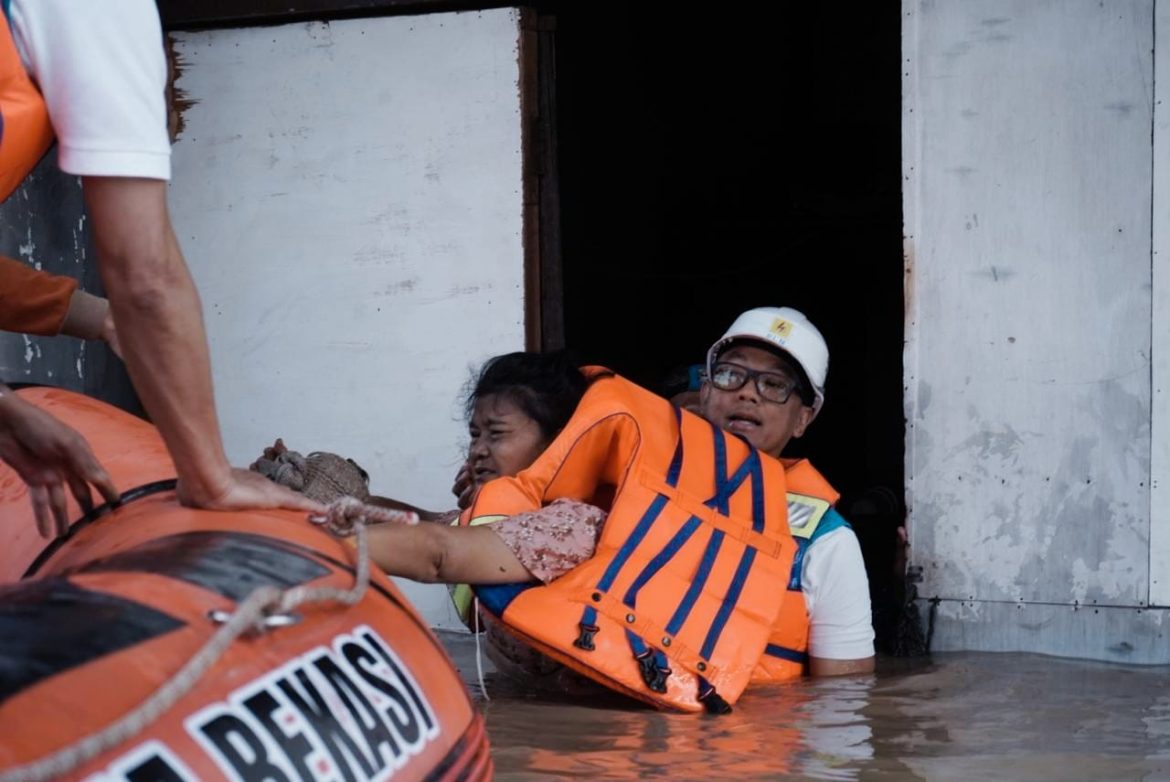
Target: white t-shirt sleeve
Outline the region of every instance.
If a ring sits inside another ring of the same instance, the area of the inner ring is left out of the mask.
[[[137,177],[168,180],[170,176],[170,146],[166,121],[165,90],[167,75],[160,21],[154,0],[11,0],[10,12],[14,40],[28,72],[43,94],[58,142],[58,160],[61,170],[74,175]]]
[[[816,658],[842,660],[863,659],[874,655],[874,637],[867,577],[858,539],[851,529],[842,527],[815,539],[806,551],[802,568],[802,587],[810,617],[809,640],[809,655]]]

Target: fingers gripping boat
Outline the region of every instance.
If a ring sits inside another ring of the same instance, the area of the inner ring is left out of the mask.
[[[274,595],[326,595],[286,611],[262,611],[169,708],[156,715],[136,715],[141,724],[133,735],[51,776],[87,780],[429,780],[490,778],[492,768],[482,721],[438,641],[389,580],[376,572],[354,606],[341,605],[327,590],[349,594],[365,568],[355,567],[353,549],[291,512],[212,513],[179,507],[167,478],[173,472],[161,441],[151,426],[96,401],[61,390],[27,389],[20,394],[83,433],[124,494],[121,507],[80,516],[67,538],[46,546],[37,536],[25,487],[12,471],[0,463],[0,517],[13,544],[0,557],[4,585],[0,587],[0,780],[36,779],[28,764],[79,746],[174,685],[180,669],[205,651],[223,621],[236,622],[261,587]]]

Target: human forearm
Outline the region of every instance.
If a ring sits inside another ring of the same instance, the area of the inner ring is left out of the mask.
[[[225,491],[231,471],[224,452],[214,402],[209,356],[199,297],[172,236],[165,246],[163,265],[155,268],[153,281],[129,279],[135,264],[122,261],[104,264],[105,280],[127,367],[142,402],[169,448],[187,499],[198,506],[212,502]]]
[[[207,504],[226,490],[231,472],[223,450],[214,403],[208,353],[199,298],[172,231],[165,205],[165,182],[88,177],[84,186],[104,283],[107,290],[128,369],[140,398],[167,445],[188,498],[195,504]]]
[[[439,580],[442,560],[442,541],[432,533],[435,525],[422,524],[418,525],[382,525],[369,528],[369,550],[372,561],[389,575],[398,576],[426,583],[434,583]]]
[[[377,565],[389,574],[427,583],[464,583],[481,584],[522,582],[532,580],[533,576],[520,562],[515,555],[488,526],[466,527],[433,524],[403,525],[388,524],[371,527],[369,531],[370,556]]]
[[[280,507],[318,512],[325,506],[251,472],[231,469],[224,454],[214,403],[209,356],[199,298],[173,232],[166,207],[166,185],[164,181],[113,177],[84,177],[83,186],[103,279],[110,297],[119,342],[135,388],[166,443],[179,477],[178,497],[186,504],[220,511]]]
[[[47,336],[59,334],[89,340],[105,339],[117,353],[119,349],[107,299],[79,290],[76,280],[42,271],[15,260],[0,256],[0,330]]]

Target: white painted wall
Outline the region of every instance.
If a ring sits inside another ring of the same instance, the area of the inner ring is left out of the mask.
[[[217,401],[230,460],[244,466],[278,435],[297,450],[331,450],[352,457],[371,473],[373,491],[437,509],[453,507],[450,486],[467,437],[457,400],[473,366],[493,354],[524,348],[521,164],[517,10],[483,12],[369,19],[177,34],[177,49],[184,69],[177,85],[195,104],[183,114],[186,127],[175,147],[171,202],[178,234],[201,291],[213,361]],[[404,584],[410,597],[436,627],[456,626],[443,588]]]
[[[1151,149],[1154,116],[1154,0],[907,0],[903,3],[905,230],[907,256],[907,475],[914,563],[924,565],[926,597],[940,597],[934,648],[1013,649],[1135,662],[1170,662],[1165,610],[1150,610],[1151,593],[1162,606],[1168,604],[1165,495],[1155,494],[1156,514],[1151,515],[1151,412],[1167,412],[1167,401],[1151,402],[1151,350],[1166,344],[1165,305],[1152,312],[1152,301],[1166,299],[1164,268],[1151,277],[1152,240],[1163,242],[1168,195],[1165,159],[1155,177],[1153,160],[1165,158],[1165,115],[1159,111],[1159,145]],[[1167,471],[1165,421],[1152,417],[1162,436],[1154,439],[1155,479]],[[1155,389],[1170,380],[1170,364],[1154,363]]]
[[[1150,544],[1151,605],[1170,606],[1170,109],[1163,97],[1166,85],[1170,85],[1170,54],[1164,53],[1154,58],[1154,83],[1164,85],[1155,91],[1153,149],[1154,184],[1152,248],[1152,376]],[[1170,41],[1170,2],[1163,1],[1155,4],[1155,40]]]

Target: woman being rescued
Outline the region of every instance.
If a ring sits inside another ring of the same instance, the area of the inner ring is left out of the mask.
[[[479,371],[465,402],[470,440],[467,456],[453,487],[460,508],[442,512],[428,511],[396,500],[372,495],[361,498],[369,505],[414,512],[424,523],[417,525],[385,524],[368,527],[371,560],[389,574],[427,583],[478,584],[549,583],[593,554],[606,513],[598,507],[570,499],[558,499],[541,509],[506,517],[489,517],[474,526],[454,526],[461,509],[471,505],[480,487],[494,478],[515,476],[534,462],[566,424],[595,376],[587,378],[564,351],[549,353],[513,353],[490,358]],[[571,677],[559,677],[562,667],[513,640],[483,617],[467,612],[468,605],[460,605],[461,614],[472,628],[487,627],[488,655],[502,672],[525,677],[559,674],[552,687],[570,686]],[[358,479],[348,474],[361,469],[337,459],[343,484],[352,487]],[[281,442],[264,452],[266,464],[287,454]],[[469,590],[452,587],[457,603],[470,601]],[[261,470],[276,478],[270,465]]]
[[[665,708],[723,712],[751,681],[787,681],[800,676],[807,664],[809,617],[801,590],[809,569],[793,570],[798,545],[789,529],[789,514],[796,513],[806,544],[818,531],[843,525],[832,509],[838,495],[806,461],[770,459],[773,449],[754,451],[750,436],[735,437],[740,421],[694,416],[611,373],[587,377],[562,358],[517,353],[488,365],[471,397],[473,441],[467,467],[477,495],[458,527],[434,524],[370,528],[373,559],[390,573],[422,581],[474,584],[477,596],[514,638],[616,690]],[[799,436],[815,411],[794,392],[798,382],[785,375],[784,397],[751,418],[761,432]],[[756,382],[751,390],[716,362],[726,393],[745,405],[776,372],[729,348],[726,353],[750,368],[728,365]],[[522,368],[559,360],[564,397],[528,383]],[[712,349],[708,364],[720,359],[729,335]],[[799,431],[789,432],[793,411],[801,413]],[[868,604],[860,621],[868,627]]]
[[[376,525],[369,528],[371,559],[387,573],[423,582],[465,584],[549,583],[592,555],[606,513],[602,509],[573,499],[558,499],[541,509],[505,517],[487,517],[474,526],[452,526],[461,511],[427,512],[375,495],[368,504],[416,511],[421,519],[440,523],[413,526]],[[564,351],[552,353],[514,353],[493,357],[483,366],[465,402],[470,438],[467,457],[453,488],[462,509],[471,505],[480,487],[494,478],[515,476],[534,462],[566,424],[595,376],[588,379]],[[546,679],[543,686],[560,690],[584,683],[548,658],[513,640],[482,612],[468,613],[466,604],[458,606],[472,629],[486,628],[488,656],[501,672],[523,678],[531,685]],[[470,599],[467,588],[452,588],[457,604]]]
[[[592,554],[605,513],[601,509],[571,499],[560,499],[537,511],[497,519],[467,528],[451,525],[461,511],[427,512],[382,497],[371,497],[368,504],[416,511],[422,520],[440,522],[415,526],[379,525],[369,527],[370,554],[374,562],[391,574],[423,582],[487,584],[539,581],[548,583]],[[467,459],[454,485],[462,508],[471,504],[480,487],[494,478],[514,476],[532,464],[567,423],[591,382],[563,352],[543,354],[515,352],[490,359],[481,370],[466,401],[470,440]]]

